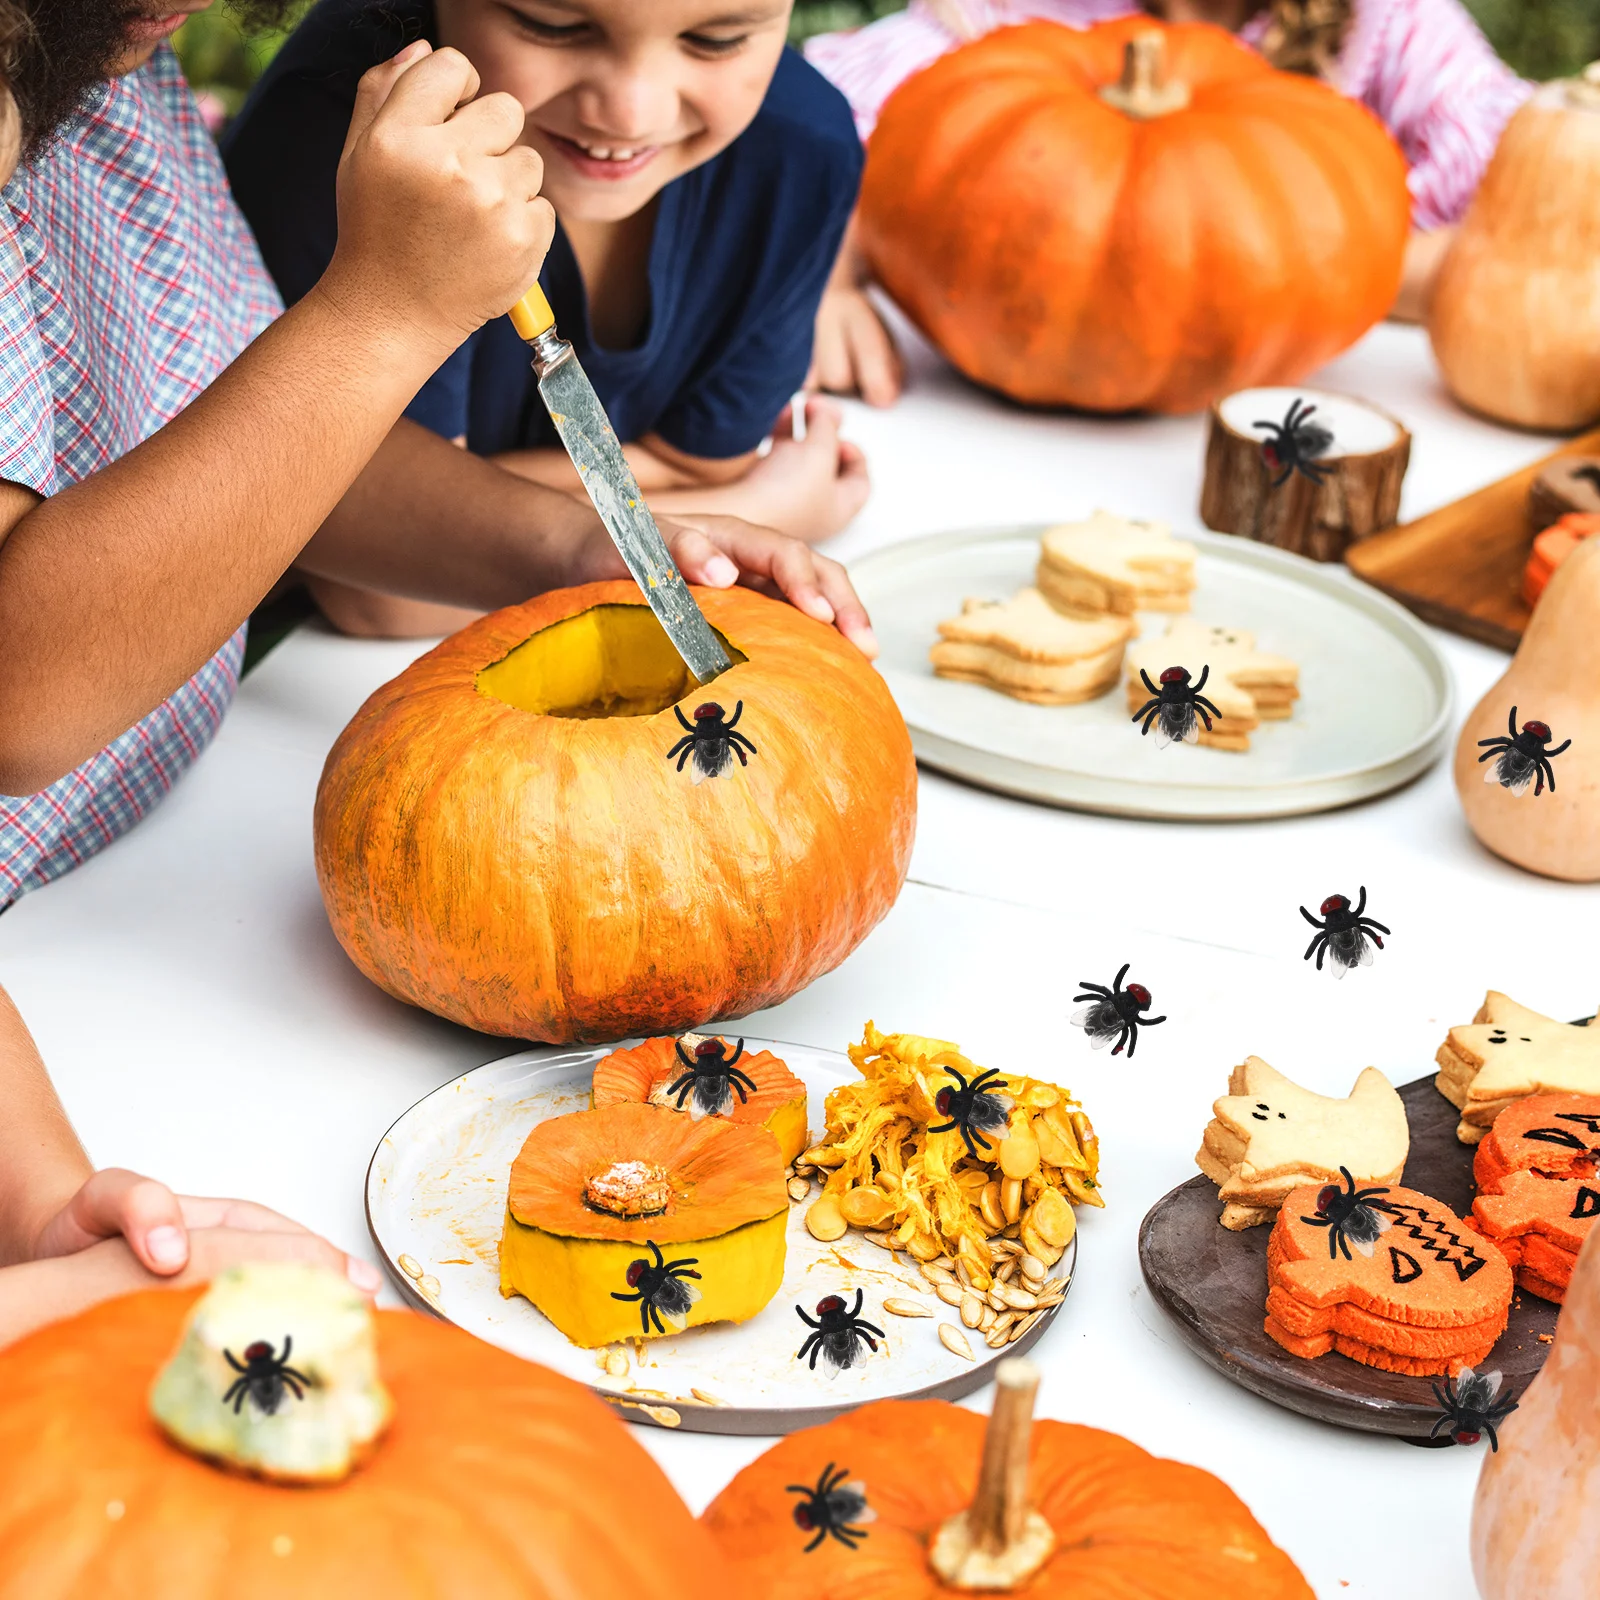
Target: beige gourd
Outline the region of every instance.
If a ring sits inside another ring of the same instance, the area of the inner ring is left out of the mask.
[[[1441,270],[1428,314],[1429,335],[1446,384],[1463,404],[1494,419],[1537,430],[1575,430],[1600,416],[1600,206],[1600,62],[1578,79],[1544,84],[1511,120]]]
[[[1466,718],[1455,752],[1455,781],[1467,822],[1483,844],[1511,862],[1544,876],[1583,882],[1600,880],[1600,538],[1584,541],[1557,570],[1539,602],[1509,669]],[[1487,783],[1478,740],[1507,736],[1511,707],[1515,706],[1519,728],[1530,718],[1545,722],[1552,730],[1553,747],[1570,738],[1571,747],[1551,763],[1557,788],[1536,797],[1531,788],[1519,797],[1499,785]]]
[[[1591,1233],[1574,1271],[1557,1327],[1556,1340],[1541,1372],[1521,1398],[1519,1408],[1499,1425],[1499,1450],[1486,1454],[1475,1497],[1471,1533],[1472,1566],[1482,1600],[1594,1600],[1600,1567],[1600,1427],[1600,1233]]]

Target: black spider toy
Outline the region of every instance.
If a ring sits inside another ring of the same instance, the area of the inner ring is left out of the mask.
[[[1317,971],[1322,970],[1324,955],[1331,957],[1333,974],[1339,978],[1358,965],[1372,965],[1372,955],[1368,941],[1383,949],[1382,935],[1392,932],[1388,927],[1363,916],[1367,895],[1362,885],[1357,905],[1352,909],[1347,897],[1340,894],[1331,895],[1320,904],[1321,921],[1301,905],[1300,913],[1318,932],[1309,943],[1303,958],[1309,960],[1315,951]]]
[[[675,1044],[676,1054],[686,1070],[668,1085],[665,1094],[675,1098],[677,1109],[683,1110],[685,1098],[690,1097],[690,1115],[695,1121],[708,1115],[728,1115],[732,1111],[735,1090],[742,1105],[757,1087],[753,1080],[734,1065],[744,1052],[744,1040],[740,1038],[732,1056],[727,1057],[725,1041],[708,1037],[697,1044],[692,1058],[679,1040]]]
[[[1480,763],[1494,761],[1484,775],[1485,783],[1498,783],[1519,798],[1533,781],[1535,798],[1539,797],[1547,785],[1553,795],[1556,786],[1550,761],[1568,749],[1572,742],[1570,738],[1553,750],[1546,748],[1553,735],[1548,725],[1536,720],[1527,720],[1519,734],[1516,723],[1517,708],[1512,706],[1509,717],[1509,736],[1477,741],[1480,747],[1488,747],[1478,759]]]
[[[1325,454],[1334,442],[1334,434],[1326,426],[1309,420],[1317,408],[1296,398],[1291,404],[1282,422],[1259,420],[1253,424],[1254,428],[1267,430],[1269,435],[1261,444],[1262,457],[1269,471],[1280,474],[1271,482],[1274,489],[1281,486],[1297,471],[1314,484],[1321,485],[1331,468],[1317,464],[1317,458]]]
[[[685,1280],[701,1278],[701,1274],[692,1270],[699,1258],[683,1258],[667,1262],[654,1241],[646,1240],[655,1261],[640,1258],[630,1262],[625,1280],[636,1292],[629,1294],[613,1292],[611,1297],[620,1301],[640,1302],[641,1328],[648,1335],[652,1321],[658,1334],[665,1333],[670,1323],[673,1332],[680,1332],[691,1307],[702,1296],[699,1287]]]
[[[1357,1189],[1352,1175],[1347,1168],[1340,1166],[1346,1187],[1342,1189],[1336,1184],[1325,1185],[1318,1193],[1316,1216],[1300,1218],[1311,1225],[1328,1227],[1330,1260],[1341,1252],[1346,1260],[1351,1260],[1351,1246],[1365,1257],[1372,1256],[1377,1239],[1393,1225],[1393,1217],[1387,1214],[1392,1208],[1386,1203],[1372,1198],[1389,1192],[1386,1185]]]
[[[817,1318],[810,1317],[800,1306],[795,1307],[798,1316],[816,1331],[807,1336],[796,1356],[797,1360],[805,1359],[809,1353],[809,1368],[815,1371],[818,1354],[823,1354],[829,1376],[855,1364],[858,1357],[857,1339],[875,1353],[878,1345],[873,1337],[886,1338],[883,1330],[860,1318],[865,1293],[858,1288],[853,1307],[847,1308],[844,1300],[838,1295],[828,1295],[816,1305]]]
[[[1431,1429],[1430,1438],[1436,1439],[1447,1428],[1454,1443],[1465,1445],[1477,1444],[1485,1432],[1489,1435],[1492,1450],[1497,1452],[1498,1446],[1495,1424],[1518,1407],[1518,1401],[1508,1397],[1497,1402],[1496,1397],[1503,1381],[1500,1371],[1479,1375],[1466,1366],[1455,1380],[1435,1381],[1432,1387],[1443,1413]]]
[[[1158,687],[1141,667],[1140,678],[1153,697],[1134,714],[1131,721],[1143,723],[1141,735],[1149,734],[1152,722],[1157,723],[1157,743],[1162,749],[1172,742],[1197,742],[1199,734],[1199,722],[1203,721],[1207,732],[1212,730],[1211,717],[1222,718],[1219,709],[1201,694],[1209,675],[1209,664],[1202,668],[1200,680],[1190,688],[1190,673],[1182,666],[1169,667],[1161,673]]]
[[[1136,1048],[1139,1025],[1155,1026],[1167,1020],[1166,1016],[1147,1018],[1141,1015],[1153,1003],[1148,988],[1136,983],[1123,988],[1121,983],[1132,963],[1125,963],[1117,974],[1111,989],[1083,980],[1079,982],[1080,993],[1073,998],[1078,1002],[1090,1002],[1072,1015],[1071,1023],[1084,1029],[1092,1047],[1098,1050],[1115,1038],[1112,1056],[1122,1052],[1125,1045],[1130,1059]]]
[[[225,1348],[223,1353],[230,1366],[240,1374],[223,1396],[223,1405],[231,1404],[238,1415],[247,1396],[265,1415],[275,1414],[283,1400],[286,1387],[298,1399],[304,1399],[301,1385],[311,1386],[312,1379],[287,1364],[291,1353],[292,1338],[286,1335],[281,1356],[275,1355],[271,1342],[255,1341],[245,1348],[243,1364]]]
[[[692,781],[698,783],[708,777],[717,777],[727,771],[736,755],[741,766],[748,766],[746,748],[752,755],[759,752],[744,734],[734,731],[743,710],[742,700],[737,702],[733,716],[725,721],[722,705],[709,701],[696,707],[692,723],[684,717],[681,707],[674,706],[675,715],[687,734],[667,752],[667,759],[677,758],[677,770],[681,772],[687,760],[693,755]]]
[[[801,1530],[816,1535],[805,1547],[805,1554],[814,1551],[830,1536],[853,1551],[868,1532],[864,1525],[875,1521],[877,1514],[867,1503],[864,1485],[858,1481],[846,1482],[848,1468],[835,1469],[831,1461],[823,1470],[815,1486],[789,1484],[786,1491],[806,1497],[792,1508],[794,1521]]]
[[[994,1068],[979,1073],[969,1082],[964,1075],[952,1068],[944,1068],[960,1087],[945,1086],[938,1090],[934,1102],[936,1112],[951,1119],[943,1124],[928,1126],[929,1134],[959,1129],[969,1154],[977,1159],[979,1143],[987,1150],[993,1145],[988,1135],[1005,1128],[1013,1103],[1010,1097],[994,1091],[1005,1087],[1005,1081]]]

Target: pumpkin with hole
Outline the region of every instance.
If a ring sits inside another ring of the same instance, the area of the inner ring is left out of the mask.
[[[1578,80],[1543,84],[1511,119],[1439,272],[1426,318],[1433,351],[1446,384],[1460,402],[1490,418],[1542,431],[1571,431],[1600,418],[1600,291],[1592,267],[1600,236],[1591,197],[1600,178],[1600,71],[1597,65]]]
[[[1584,882],[1600,880],[1600,628],[1600,538],[1580,541],[1549,579],[1508,670],[1465,719],[1455,752],[1454,777],[1468,825],[1486,847],[1515,864],[1548,877]],[[1527,745],[1530,754],[1548,750],[1550,781],[1535,768],[1532,782],[1519,793],[1494,780],[1503,773],[1496,747],[1481,742],[1524,738],[1530,723],[1550,735],[1541,745],[1536,737]],[[1571,747],[1554,754],[1569,739]]]
[[[1048,1420],[1029,1425],[1031,1389],[1019,1407],[1016,1383],[1030,1372],[1027,1362],[1005,1361],[997,1368],[995,1420],[943,1401],[879,1402],[787,1437],[735,1476],[702,1516],[735,1571],[737,1593],[773,1600],[929,1600],[981,1590],[1027,1600],[1057,1600],[1064,1595],[1113,1596],[1123,1600],[1314,1600],[1309,1586],[1229,1487],[1204,1470],[1155,1457],[1123,1438],[1097,1429]]]
[[[804,1085],[771,1050],[738,1053],[737,1041],[704,1039],[692,1034],[680,1041],[671,1037],[651,1038],[632,1048],[615,1050],[596,1065],[590,1092],[594,1109],[622,1103],[661,1104],[687,1116],[724,1115],[734,1122],[764,1126],[777,1138],[783,1163],[790,1164],[808,1144],[807,1092]],[[708,1113],[702,1109],[685,1055],[692,1061],[702,1044],[722,1044],[723,1058],[744,1080],[723,1081],[725,1109]]]
[[[842,961],[893,904],[906,873],[915,821],[915,769],[908,732],[880,676],[837,631],[749,590],[694,591],[735,664],[708,687],[697,687],[631,581],[556,591],[474,622],[374,693],[333,746],[314,809],[317,872],[332,929],[358,968],[393,996],[484,1032],[563,1043],[674,1031],[778,1003]]]
[[[376,1367],[394,1416],[344,1481],[285,1489],[251,1449],[270,1435],[275,1449],[304,1461],[326,1453],[328,1423],[364,1405],[372,1376],[355,1340],[323,1341],[327,1320],[304,1289],[286,1293],[281,1272],[248,1267],[218,1282],[198,1311],[196,1293],[158,1289],[116,1300],[39,1331],[0,1353],[0,1592],[4,1600],[266,1600],[270,1597],[428,1595],[433,1600],[628,1600],[734,1593],[716,1550],[629,1430],[583,1387],[432,1319],[397,1310],[372,1313],[341,1278],[332,1283],[375,1328]],[[296,1396],[285,1382],[274,1413],[246,1394],[236,1414],[220,1385],[236,1376],[216,1338],[231,1323],[221,1342],[239,1360],[255,1338],[317,1382]],[[170,1432],[199,1435],[208,1460],[177,1444]],[[226,1286],[232,1303],[219,1309],[211,1297]],[[616,1516],[617,1496],[626,1495],[627,1518]]]
[[[1377,118],[1324,83],[1276,70],[1221,28],[1131,17],[1079,29],[1042,21],[1004,28],[950,53],[906,81],[887,101],[869,145],[861,199],[861,241],[880,282],[927,336],[965,375],[1018,401],[1104,411],[1194,412],[1238,388],[1297,382],[1347,347],[1388,312],[1399,288],[1410,219],[1405,160]]]
[[[657,1105],[625,1102],[545,1120],[533,1128],[512,1167],[500,1253],[502,1294],[524,1296],[573,1342],[586,1349],[629,1338],[655,1338],[714,1321],[746,1322],[770,1301],[782,1283],[789,1199],[778,1141],[765,1127],[713,1117],[697,1120]]]

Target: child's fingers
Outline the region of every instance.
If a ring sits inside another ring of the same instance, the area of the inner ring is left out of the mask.
[[[394,57],[368,70],[360,79],[345,143],[346,152],[365,133],[386,101],[395,84],[407,70],[431,52],[432,47],[427,40],[416,40],[397,53]]]
[[[903,370],[898,350],[890,333],[866,295],[857,293],[844,333],[848,346],[847,362],[853,374],[853,386],[867,404],[881,409],[893,405],[903,388]]]
[[[228,1198],[179,1195],[178,1199],[185,1225],[191,1229],[222,1227],[235,1230],[279,1232],[309,1231],[292,1219],[268,1207],[250,1201]]]
[[[841,564],[822,556],[814,556],[818,587],[833,608],[836,628],[870,660],[876,659],[879,649],[868,612],[856,593],[845,569]]]
[[[520,140],[526,119],[525,109],[514,96],[502,91],[478,97],[454,113],[450,123],[475,150],[498,156],[510,151]],[[532,148],[524,147],[533,158],[542,176],[542,160]],[[534,184],[534,193],[538,187],[537,179]]]
[[[139,1260],[150,1271],[165,1276],[183,1270],[189,1255],[187,1232],[178,1198],[164,1184],[123,1169],[106,1169],[93,1174],[46,1229],[37,1248],[40,1255],[72,1254],[102,1239],[122,1235]]]
[[[687,581],[717,588],[729,588],[737,582],[740,570],[699,525],[680,522],[670,538],[670,548],[674,558]]]
[[[474,99],[480,86],[480,76],[465,55],[452,48],[446,47],[434,51],[406,69],[392,86],[373,121],[393,119],[416,125],[437,125],[445,123],[458,109]]]
[[[192,1236],[189,1278],[207,1282],[228,1267],[247,1262],[273,1261],[301,1262],[344,1274],[357,1289],[368,1295],[375,1294],[382,1283],[381,1274],[362,1258],[350,1256],[319,1236],[306,1231],[278,1233],[221,1228],[199,1229]]]

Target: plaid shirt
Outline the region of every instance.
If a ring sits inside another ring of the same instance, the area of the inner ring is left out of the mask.
[[[163,46],[148,65],[109,86],[96,108],[75,120],[50,149],[0,191],[0,477],[48,496],[107,466],[156,431],[194,399],[282,309],[171,49]],[[166,702],[76,770],[33,797],[0,797],[0,909],[103,848],[155,806],[213,737],[237,687],[244,627]]]

